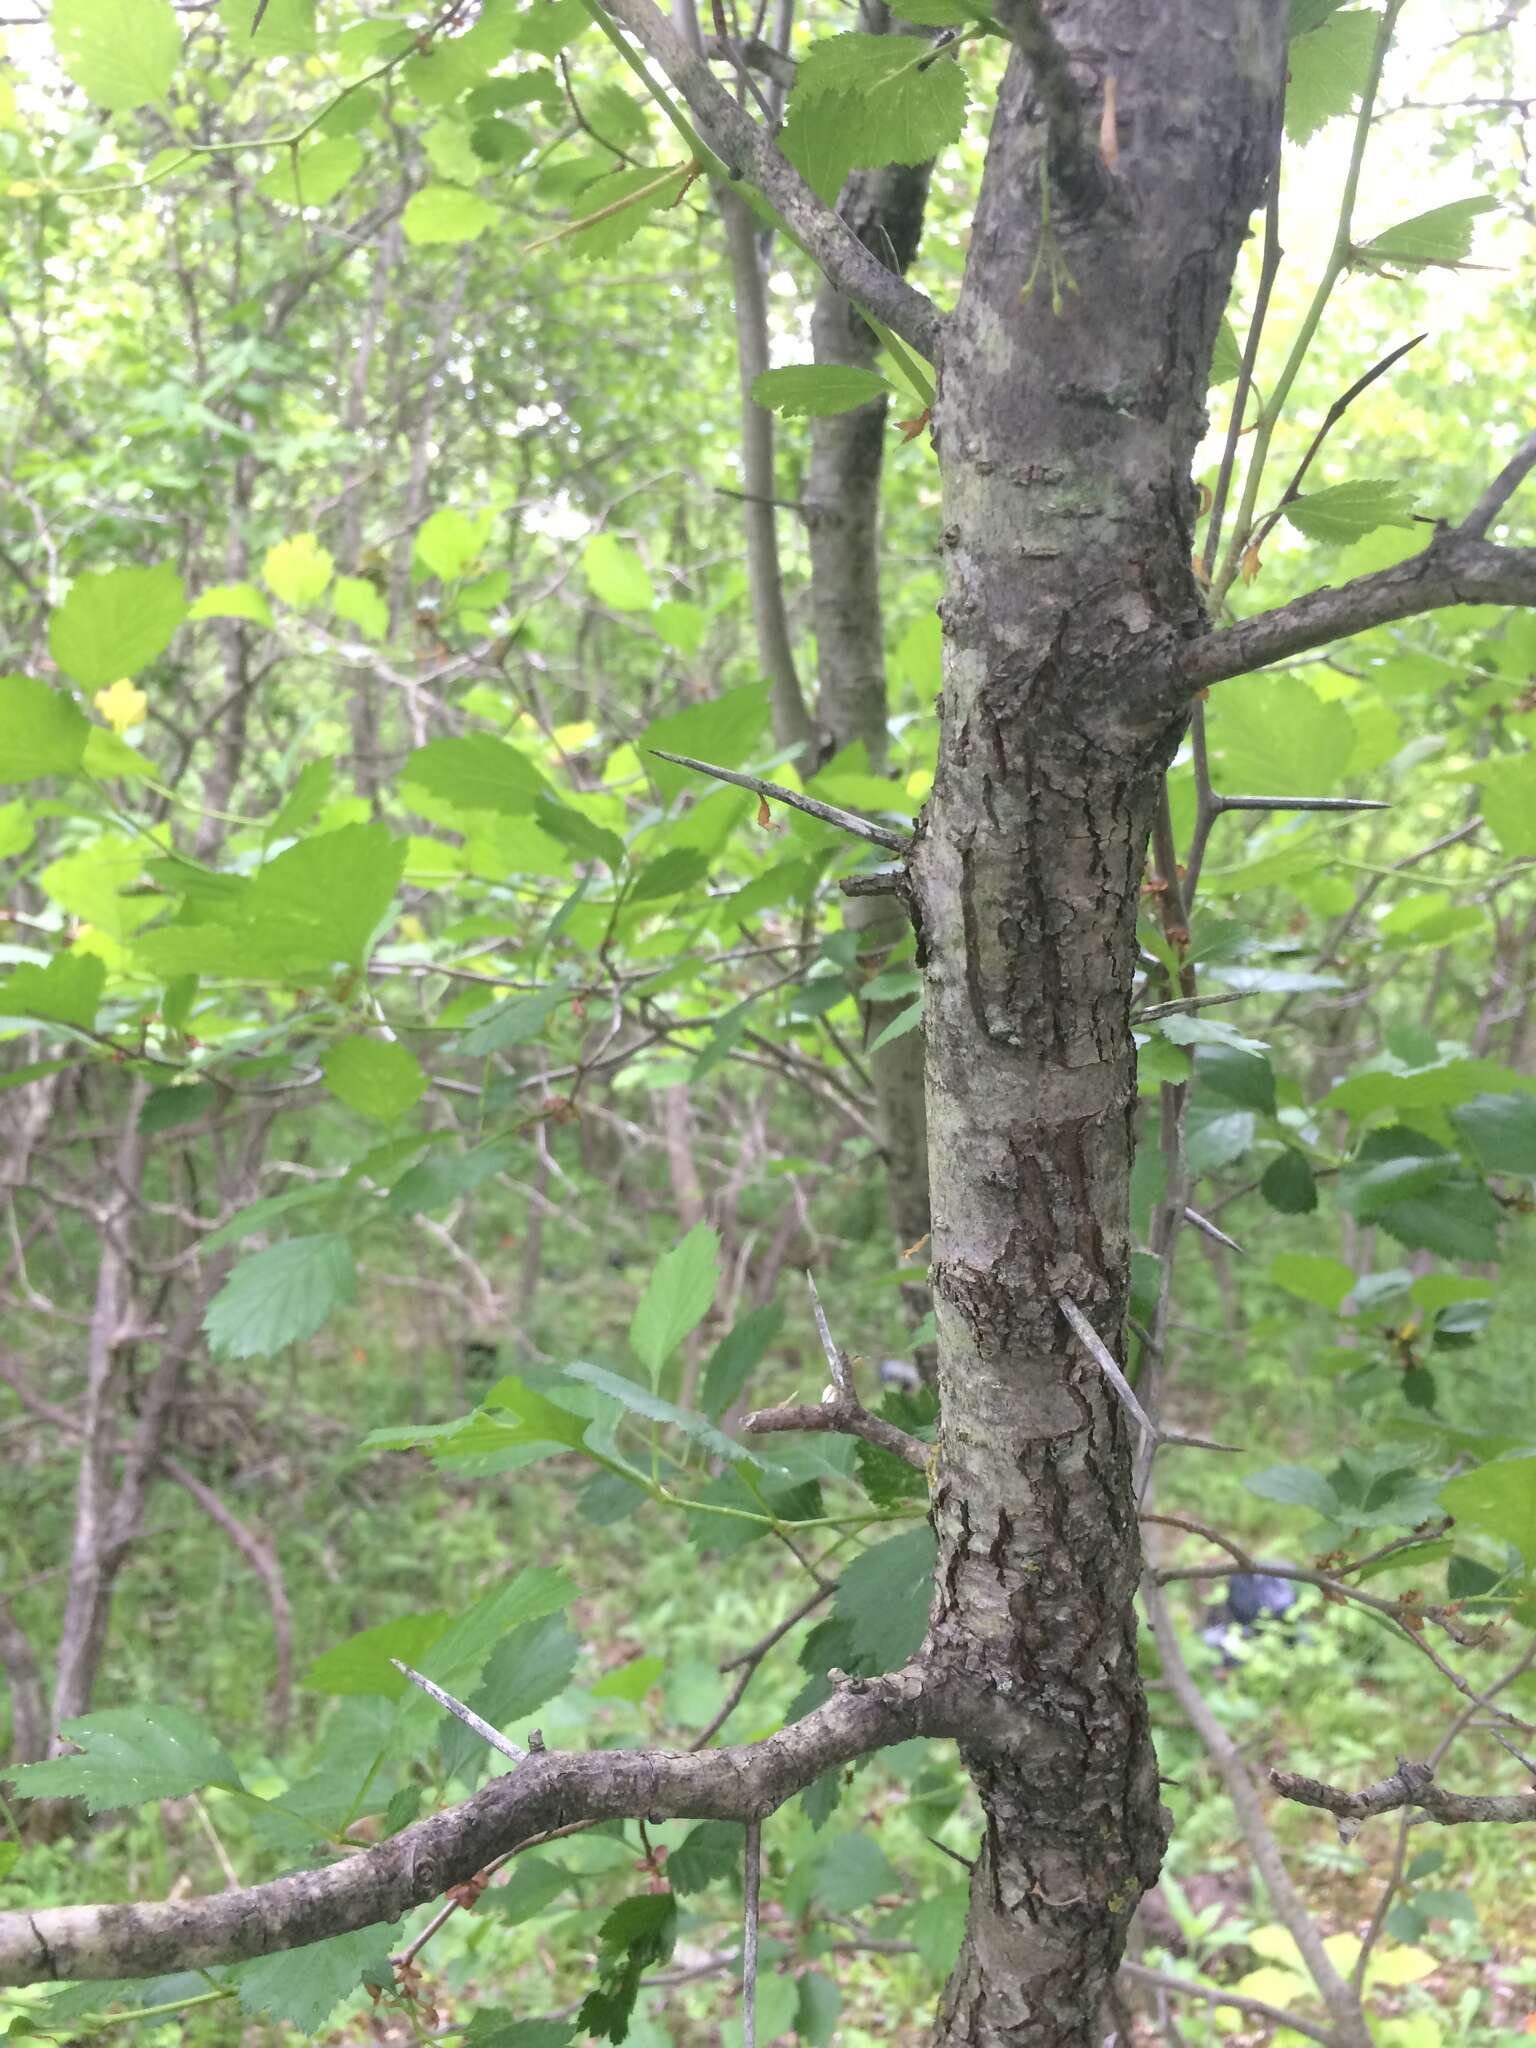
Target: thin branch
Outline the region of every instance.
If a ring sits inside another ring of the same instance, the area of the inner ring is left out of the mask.
[[[931,1446],[866,1410],[856,1398],[830,1389],[820,1404],[782,1404],[747,1416],[741,1426],[746,1433],[762,1434],[785,1432],[834,1433],[859,1437],[889,1452],[917,1470],[926,1473],[933,1454]]]
[[[761,1820],[755,1816],[747,1822],[745,1831],[744,1876],[745,1883],[742,1998],[743,2048],[756,2048],[756,1999],[761,1868]]]
[[[519,1763],[526,1760],[528,1752],[504,1736],[467,1706],[420,1673],[397,1659],[391,1658],[390,1663],[411,1682],[500,1753]]]
[[[896,852],[905,853],[910,845],[910,837],[804,794],[750,775],[658,749],[649,749],[656,757],[797,809],[828,824]]]
[[[1323,2044],[1323,2048],[1337,2048],[1337,2035],[1265,2001],[1211,1984],[1194,1981],[1138,1963],[1126,1960],[1119,1965],[1121,1973],[1136,1982],[1201,2000],[1208,2004],[1223,2006],[1283,2025],[1306,2038]]]
[[[834,1342],[823,1306],[812,1274],[808,1270],[805,1276],[810,1294],[815,1322],[834,1385],[840,1395],[854,1397],[854,1388],[847,1357]]]
[[[0,1985],[139,1976],[202,1968],[277,1952],[398,1918],[487,1868],[494,1859],[559,1825],[662,1813],[676,1818],[745,1820],[771,1811],[830,1769],[916,1734],[954,1733],[954,1713],[926,1694],[920,1674],[911,1670],[844,1686],[814,1712],[761,1742],[688,1753],[636,1750],[537,1753],[456,1808],[428,1817],[355,1857],[235,1892],[161,1902],[72,1906],[0,1913]]]
[[[748,178],[769,201],[792,235],[835,284],[930,361],[937,355],[943,317],[933,303],[881,263],[830,206],[818,198],[758,123],[732,99],[701,52],[695,52],[651,0],[607,0],[605,11],[635,38],[683,97],[698,124],[699,133],[733,178]]]
[[[1296,797],[1247,795],[1227,796],[1211,791],[1211,804],[1216,813],[1231,811],[1270,812],[1360,812],[1392,809],[1390,801],[1345,797]]]
[[[1493,521],[1520,484],[1536,465],[1536,430],[1532,430],[1515,454],[1484,492],[1461,524],[1460,533],[1476,538],[1484,537]]]
[[[1281,1796],[1300,1804],[1328,1811],[1338,1819],[1349,1840],[1367,1818],[1399,1808],[1416,1808],[1443,1825],[1474,1823],[1536,1824],[1536,1790],[1505,1796],[1450,1793],[1439,1786],[1429,1765],[1401,1758],[1393,1775],[1352,1793],[1305,1776],[1277,1770],[1269,1772],[1270,1782]]]
[[[1425,551],[1394,567],[1358,578],[1337,588],[1323,587],[1285,605],[1189,643],[1181,662],[1182,679],[1191,690],[1199,690],[1365,630],[1450,605],[1483,603],[1536,606],[1536,549],[1501,548],[1462,528],[1439,533]]]

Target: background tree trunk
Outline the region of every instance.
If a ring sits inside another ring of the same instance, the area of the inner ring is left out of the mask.
[[[967,1755],[986,1813],[966,1936],[936,2031],[939,2043],[1086,2048],[1136,1902],[1157,1875],[1165,1828],[1136,1654],[1133,1600],[1140,1568],[1127,1419],[1055,1305],[1070,1294],[1116,1350],[1126,1325],[1135,1058],[1129,1023],[1139,885],[1159,784],[1187,715],[1170,677],[1176,646],[1204,623],[1190,563],[1193,459],[1210,356],[1238,247],[1271,160],[1283,83],[1283,4],[1242,0],[1214,15],[1197,0],[1080,0],[1065,10],[1014,9],[1016,48],[1001,88],[961,299],[946,339],[936,420],[944,485],[945,685],[937,782],[912,864],[925,978],[934,1289],[944,1421],[933,1505],[939,1550],[931,1650],[1016,1707],[1016,1735]],[[1106,82],[1115,74],[1120,114],[1113,148],[1099,132]]]

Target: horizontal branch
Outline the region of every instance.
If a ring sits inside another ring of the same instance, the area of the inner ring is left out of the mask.
[[[1304,653],[1350,635],[1447,606],[1484,603],[1536,606],[1536,549],[1501,548],[1466,530],[1451,530],[1437,536],[1425,550],[1402,563],[1336,587],[1323,587],[1286,605],[1188,643],[1182,655],[1182,678],[1194,690],[1250,673],[1273,662]]]
[[[70,1906],[0,1914],[0,1985],[157,1975],[244,1961],[401,1918],[528,1839],[574,1821],[645,1817],[745,1821],[771,1812],[827,1770],[920,1732],[941,1733],[916,1666],[849,1686],[801,1720],[759,1743],[689,1752],[626,1750],[536,1754],[458,1807],[424,1819],[357,1857],[248,1888],[197,1898],[148,1903]]]
[[[1272,1769],[1269,1780],[1280,1795],[1295,1802],[1332,1813],[1339,1821],[1359,1824],[1375,1815],[1405,1807],[1418,1808],[1435,1821],[1448,1825],[1472,1823],[1536,1824],[1536,1790],[1509,1796],[1456,1794],[1439,1787],[1428,1764],[1399,1759],[1396,1771],[1387,1778],[1352,1793],[1297,1774]]]
[[[734,176],[746,178],[766,197],[796,239],[836,287],[931,361],[936,361],[943,317],[932,302],[879,260],[832,208],[819,198],[778,149],[767,132],[734,99],[713,72],[705,55],[693,49],[652,0],[601,0],[606,12],[635,38],[686,101],[702,137]]]
[[[1185,1979],[1172,1973],[1127,1960],[1120,1964],[1120,1974],[1136,1982],[1199,2000],[1209,2005],[1225,2007],[1282,2025],[1305,2038],[1323,2044],[1323,2048],[1336,2048],[1336,2036],[1331,2032],[1269,2002],[1206,1981]]]
[[[837,1433],[858,1437],[892,1453],[917,1470],[926,1472],[932,1455],[931,1446],[865,1409],[855,1398],[829,1389],[830,1397],[817,1404],[784,1404],[749,1415],[741,1425],[746,1433],[758,1434],[781,1432]]]
[[[766,800],[777,801],[835,827],[897,852],[905,852],[910,843],[909,836],[875,824],[859,815],[758,777],[659,749],[650,749],[656,757],[751,792]]]

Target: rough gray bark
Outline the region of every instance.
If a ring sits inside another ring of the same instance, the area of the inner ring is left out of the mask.
[[[1204,620],[1191,568],[1191,459],[1201,432],[1207,367],[1240,242],[1271,156],[1284,67],[1281,0],[1074,2],[1010,12],[1020,37],[999,95],[961,298],[945,338],[936,419],[944,487],[945,679],[938,778],[910,865],[925,975],[934,1289],[943,1415],[932,1512],[940,1546],[930,1652],[1013,1704],[1016,1731],[1004,1749],[963,1744],[987,1816],[967,1932],[934,2038],[975,2048],[1086,2048],[1135,1905],[1159,1869],[1165,1826],[1136,1654],[1133,1598],[1140,1565],[1126,1418],[1054,1305],[1070,1293],[1117,1350],[1127,1311],[1134,1054],[1128,1021],[1139,882],[1160,779],[1184,726],[1187,702],[1168,677]],[[1105,165],[1096,138],[1106,78],[1118,79],[1118,164]],[[1057,249],[1041,252],[1041,180],[1048,175]],[[1058,313],[1047,278],[1052,260],[1071,268]]]

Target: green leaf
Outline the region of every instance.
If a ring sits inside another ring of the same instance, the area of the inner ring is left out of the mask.
[[[426,1651],[446,1632],[451,1618],[446,1609],[397,1616],[391,1621],[356,1633],[317,1658],[299,1682],[307,1689],[337,1696],[374,1696],[392,1699],[405,1698],[411,1690],[410,1682],[389,1663],[392,1657],[418,1668]]]
[[[504,1885],[492,1887],[484,1896],[481,1911],[493,1914],[507,1925],[518,1925],[543,1914],[554,1901],[572,1887],[572,1876],[558,1864],[535,1855],[520,1855],[514,1863],[509,1881]],[[473,2015],[476,2024],[484,2021],[489,2017],[482,2008]],[[472,2024],[468,2038],[473,2042],[481,2039]]]
[[[85,1030],[93,1028],[105,981],[105,963],[97,956],[72,950],[57,955],[43,967],[23,963],[0,983],[0,1016],[37,1018],[73,1025]]]
[[[1487,1172],[1536,1177],[1536,1095],[1482,1094],[1450,1111],[1451,1122],[1478,1162]]]
[[[706,855],[691,847],[674,847],[641,869],[627,894],[626,903],[632,906],[682,894],[698,885],[708,873],[709,861]]]
[[[537,1040],[554,1012],[571,999],[573,990],[561,984],[555,984],[542,989],[514,996],[499,1005],[464,1033],[454,1050],[468,1057],[482,1057]]]
[[[334,764],[328,760],[316,760],[306,764],[297,777],[292,788],[266,826],[267,841],[292,836],[311,820],[329,795],[334,775]]]
[[[146,1097],[138,1117],[138,1130],[147,1134],[183,1127],[195,1121],[212,1109],[218,1097],[212,1083],[194,1083],[156,1088]]]
[[[882,1029],[868,1049],[871,1054],[878,1051],[886,1045],[918,1028],[923,1018],[924,1001],[920,998],[903,1010]]]
[[[54,0],[49,23],[61,67],[90,100],[107,112],[120,113],[163,100],[181,55],[181,34],[170,0]]]
[[[1302,1154],[1288,1147],[1267,1168],[1260,1182],[1260,1193],[1271,1208],[1282,1214],[1309,1214],[1318,1207],[1317,1187],[1311,1168]]]
[[[763,684],[751,684],[729,691],[652,722],[642,734],[637,747],[646,770],[667,802],[685,790],[701,793],[701,779],[698,773],[656,758],[656,749],[734,768],[743,765],[767,729],[769,717],[768,688]]]
[[[616,1373],[579,1361],[564,1368],[566,1376],[589,1385],[620,1402],[625,1409],[648,1420],[678,1428],[717,1457],[732,1463],[772,1469],[757,1453],[720,1432],[706,1418],[679,1407]]]
[[[650,576],[636,553],[611,534],[599,533],[588,542],[583,554],[583,568],[592,592],[599,602],[616,611],[629,612],[649,609],[654,601],[654,591]]]
[[[926,1523],[920,1523],[863,1551],[844,1571],[833,1599],[831,1621],[841,1656],[830,1659],[853,1672],[870,1675],[898,1668],[914,1654],[925,1633],[931,1600],[935,1547],[933,1532]]]
[[[381,642],[387,637],[389,626],[389,608],[383,596],[364,578],[343,576],[337,578],[331,593],[332,609],[338,618],[357,627],[366,640]]]
[[[356,824],[298,841],[255,871],[243,900],[246,924],[253,944],[285,959],[294,974],[338,964],[360,969],[372,937],[391,907],[404,863],[406,847],[381,824]]]
[[[462,1697],[480,1681],[493,1651],[511,1631],[561,1612],[576,1596],[576,1588],[563,1572],[549,1567],[530,1567],[506,1578],[472,1606],[424,1652],[420,1669],[440,1685]],[[429,1720],[443,1711],[422,1695],[413,1693],[410,1705],[418,1717]]]
[[[690,176],[689,164],[667,167],[643,165],[618,169],[584,187],[579,196],[577,219],[590,223],[567,231],[565,242],[571,255],[588,259],[612,256],[634,238],[655,214],[674,206]]]
[[[1355,728],[1348,713],[1340,703],[1323,701],[1299,676],[1269,676],[1236,682],[1211,705],[1208,721],[1210,742],[1220,786],[1235,793],[1269,795],[1326,794],[1333,790],[1346,772],[1355,743]]]
[[[1356,1285],[1356,1275],[1350,1267],[1337,1260],[1309,1254],[1283,1253],[1275,1256],[1270,1263],[1269,1278],[1287,1292],[1335,1312]]]
[[[362,145],[353,137],[334,137],[319,140],[297,152],[284,149],[273,167],[258,181],[257,189],[277,203],[298,208],[327,205],[361,169],[365,158]]]
[[[229,35],[236,40],[241,57],[308,56],[317,49],[315,22],[316,0],[269,0],[260,10],[260,22],[255,21],[258,10],[247,0],[221,0],[217,11]]]
[[[1321,24],[1291,41],[1288,52],[1288,80],[1285,102],[1285,129],[1292,142],[1303,143],[1330,118],[1348,113],[1365,88],[1379,25],[1379,15],[1369,9],[1333,12]]]
[[[512,818],[532,814],[540,797],[553,795],[549,784],[537,767],[519,750],[488,735],[477,735],[432,741],[411,753],[401,771],[402,782],[421,788],[442,801],[468,812],[488,811]]]
[[[1416,524],[1409,487],[1393,479],[1358,479],[1289,500],[1284,507],[1287,522],[1309,538],[1342,545],[1351,543],[1379,527],[1411,527]]]
[[[405,207],[401,220],[405,239],[414,246],[461,244],[475,240],[499,217],[499,210],[493,203],[458,185],[430,184],[415,193]]]
[[[400,1042],[356,1035],[331,1045],[320,1060],[328,1089],[343,1103],[360,1113],[386,1122],[401,1116],[418,1101],[427,1088],[427,1078],[415,1056]]]
[[[1405,1068],[1395,1063],[1352,1074],[1322,1097],[1320,1108],[1343,1110],[1353,1121],[1360,1122],[1386,1107],[1402,1112],[1451,1108],[1495,1089],[1510,1078],[1507,1070],[1489,1060],[1453,1059],[1420,1068]]]
[[[318,2034],[339,2003],[367,1983],[386,1987],[394,1982],[390,1961],[391,1929],[375,1926],[245,1963],[229,1973],[238,1990],[240,2010],[293,2026],[307,2036]]]
[[[1275,1079],[1268,1059],[1264,1055],[1228,1044],[1207,1044],[1198,1047],[1194,1060],[1194,1074],[1201,1090],[1208,1095],[1273,1116],[1276,1108]]]
[[[774,1303],[749,1311],[719,1343],[709,1362],[703,1379],[700,1403],[705,1415],[716,1422],[741,1394],[751,1374],[766,1353],[782,1325],[783,1310]]]
[[[665,1670],[665,1661],[657,1655],[641,1655],[612,1670],[590,1688],[591,1696],[598,1699],[618,1699],[631,1704],[638,1704],[659,1681]]]
[[[304,532],[276,544],[267,551],[263,567],[264,579],[277,597],[295,610],[305,610],[318,602],[330,583],[334,559],[312,533]]]
[[[965,73],[949,52],[937,54],[925,39],[853,32],[815,43],[801,63],[791,95],[792,106],[830,98],[836,103],[809,116],[837,123],[852,164],[874,168],[894,162],[916,164],[933,156],[963,133],[968,93]]]
[[[1274,1466],[1248,1478],[1245,1483],[1247,1490],[1261,1497],[1288,1505],[1309,1507],[1329,1519],[1348,1519],[1348,1511],[1331,1484],[1320,1474],[1305,1466]]]
[[[861,1830],[833,1836],[816,1856],[811,1879],[811,1894],[826,1912],[843,1914],[856,1912],[869,1905],[884,1892],[900,1892],[904,1887],[874,1836]]]
[[[705,1821],[695,1826],[667,1859],[666,1873],[673,1890],[680,1895],[687,1896],[706,1889],[710,1884],[727,1880],[741,1881],[744,1855],[744,1830],[739,1823],[725,1821]]]
[[[609,1914],[599,1930],[598,1985],[584,2000],[577,2023],[596,2038],[618,2043],[626,2038],[643,1972],[670,1959],[676,1936],[677,1906],[671,1891],[642,1894],[624,1901]]]
[[[668,645],[687,656],[697,653],[704,640],[707,624],[707,615],[698,605],[679,600],[667,600],[656,607],[648,622],[651,627]]]
[[[32,678],[14,675],[0,678],[0,783],[20,783],[51,775],[71,775],[80,767],[91,726],[70,695]]]
[[[495,1174],[509,1169],[516,1156],[516,1147],[505,1138],[459,1155],[438,1151],[410,1168],[391,1189],[386,1203],[391,1213],[404,1216],[441,1211]]]
[[[617,876],[626,858],[624,843],[618,834],[598,824],[579,811],[548,796],[540,796],[535,813],[540,829],[548,833],[580,858],[600,860]]]
[[[488,1724],[504,1732],[561,1693],[568,1686],[582,1642],[558,1612],[517,1627],[492,1650],[479,1685],[466,1703]],[[457,1719],[449,1719],[439,1730],[439,1745],[446,1775],[474,1777],[488,1753],[483,1738]]]
[[[651,1373],[653,1386],[671,1355],[708,1312],[713,1303],[719,1275],[719,1239],[714,1229],[700,1222],[658,1262],[632,1318],[629,1335],[635,1354]]]
[[[151,568],[125,568],[98,574],[82,574],[75,579],[63,606],[52,614],[49,624],[49,648],[58,667],[84,688],[103,688],[144,668],[164,651],[188,612],[182,582],[174,568],[164,565]]]
[[[853,139],[856,105],[852,95],[825,94],[808,99],[791,95],[779,140],[782,152],[814,191],[829,206],[835,205],[844,183],[854,167]]]
[[[267,627],[272,625],[272,614],[265,598],[255,586],[246,582],[211,587],[192,602],[186,614],[188,622],[212,618],[230,618],[243,619]]]
[[[879,1509],[891,1509],[929,1500],[929,1489],[925,1474],[885,1448],[860,1440],[854,1447],[855,1463],[860,1483],[872,1504]]]
[[[1518,1549],[1529,1568],[1536,1571],[1536,1455],[1526,1455],[1492,1462],[1443,1483],[1439,1494],[1445,1509],[1459,1521],[1487,1531]]]
[[[829,2048],[834,2039],[842,2004],[841,1994],[835,1981],[818,1971],[807,1971],[799,1977],[795,2029],[797,2037],[814,2048]],[[908,0],[911,5],[943,4],[943,0]]]
[[[60,1732],[84,1753],[11,1769],[7,1775],[24,1798],[83,1799],[91,1814],[153,1800],[181,1797],[206,1785],[240,1790],[240,1775],[224,1749],[195,1718],[180,1707],[155,1705],[102,1711],[64,1723]]]
[[[1209,381],[1213,388],[1235,380],[1241,371],[1242,351],[1229,319],[1224,317],[1219,327],[1214,349]]]
[[[1361,267],[1411,270],[1432,266],[1457,267],[1470,257],[1476,217],[1498,208],[1500,202],[1492,197],[1475,197],[1445,204],[1398,224],[1354,250],[1352,260]]]
[[[786,417],[821,417],[849,412],[893,390],[888,380],[874,372],[853,365],[826,363],[787,367],[762,373],[752,383],[751,396],[758,405]]]
[[[480,556],[487,543],[493,522],[491,513],[484,513],[473,519],[455,508],[443,508],[431,515],[417,531],[414,546],[415,558],[432,574],[444,582],[458,580]]]
[[[356,1290],[356,1273],[348,1240],[332,1232],[291,1239],[252,1255],[238,1263],[209,1306],[203,1323],[214,1355],[227,1358],[271,1356],[286,1345],[314,1335],[336,1306],[352,1301]]]
[[[1481,811],[1502,852],[1515,858],[1536,854],[1536,749],[1480,763],[1477,773],[1482,785]]]

